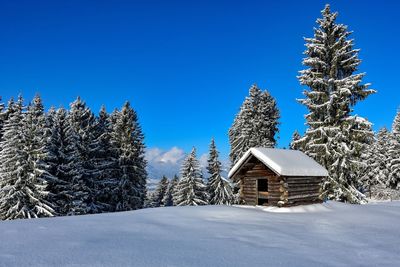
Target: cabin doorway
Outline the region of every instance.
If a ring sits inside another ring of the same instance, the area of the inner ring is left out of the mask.
[[[262,178],[261,179],[257,179],[257,205],[268,205],[268,179]]]

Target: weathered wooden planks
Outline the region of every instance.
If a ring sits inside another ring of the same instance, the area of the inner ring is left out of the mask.
[[[321,199],[319,197],[322,177],[292,177],[278,176],[271,170],[267,168],[264,164],[257,160],[253,159],[246,164],[244,169],[239,171],[241,175],[240,177],[241,191],[240,195],[245,204],[250,205],[258,205],[258,200],[257,179],[268,179],[268,205],[289,206],[304,204],[320,203]]]

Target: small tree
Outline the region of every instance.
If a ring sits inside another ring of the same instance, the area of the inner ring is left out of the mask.
[[[233,199],[232,190],[230,185],[228,181],[224,179],[221,175],[221,163],[218,158],[218,152],[215,143],[214,139],[211,140],[208,162],[207,170],[210,175],[207,186],[209,197],[209,204],[214,205],[227,205],[231,204]]]
[[[377,134],[373,143],[369,147],[367,151],[362,155],[362,160],[365,164],[363,169],[361,173],[360,181],[363,191],[367,191],[371,193],[372,187],[379,185],[385,187],[387,183],[389,175],[390,156],[388,152],[388,148],[390,143],[391,138],[390,133],[386,128],[381,128]]]
[[[161,180],[159,182],[152,196],[151,202],[151,206],[154,207],[160,207],[165,205],[163,201],[168,189],[169,182],[167,177],[165,176],[163,176]]]
[[[174,200],[174,194],[176,190],[178,182],[179,182],[179,178],[175,175],[173,179],[169,182],[167,190],[162,201],[162,205],[165,206],[173,206],[175,205]]]
[[[203,181],[199,163],[196,157],[196,150],[194,147],[191,152],[184,161],[182,165],[181,172],[181,178],[177,186],[176,198],[176,205],[181,206],[190,205],[188,206],[207,205],[208,196],[206,191],[206,187]]]
[[[295,130],[292,136],[292,140],[289,146],[291,148],[289,149],[296,150],[301,150],[301,149],[298,144],[297,141],[301,139],[301,136],[297,130]]]

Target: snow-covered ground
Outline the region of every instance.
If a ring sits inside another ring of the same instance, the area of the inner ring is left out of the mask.
[[[149,266],[318,266],[400,266],[400,202],[391,202],[362,205],[348,205],[340,203],[330,202],[326,204],[282,209],[251,207],[211,206],[162,208],[107,214],[0,222],[0,266]]]

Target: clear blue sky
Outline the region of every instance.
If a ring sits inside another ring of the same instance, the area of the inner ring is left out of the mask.
[[[138,112],[146,137],[147,146],[166,150],[175,145],[187,151],[194,145],[198,148],[200,154],[207,151],[210,138],[214,136],[222,155],[226,156],[229,150],[227,132],[251,84],[256,83],[263,89],[268,89],[277,100],[282,116],[280,129],[279,146],[284,147],[289,143],[292,132],[296,129],[303,131],[305,109],[294,100],[301,97],[302,88],[295,77],[302,68],[301,62],[304,45],[303,37],[312,37],[315,21],[327,1],[87,1],[13,1],[0,1],[0,93],[4,100],[21,92],[28,100],[38,91],[43,98],[47,108],[51,105],[66,106],[79,95],[97,112],[103,103],[110,110],[122,105],[125,100],[129,100]],[[345,1],[331,1],[332,9],[340,12],[338,21],[348,25],[354,32],[356,47],[362,49],[360,56],[363,61],[359,71],[368,72],[364,82],[371,82],[379,92],[357,106],[355,113],[366,117],[374,123],[375,129],[390,124],[400,103],[400,97],[398,84],[400,55],[398,48],[400,42],[399,1]]]

